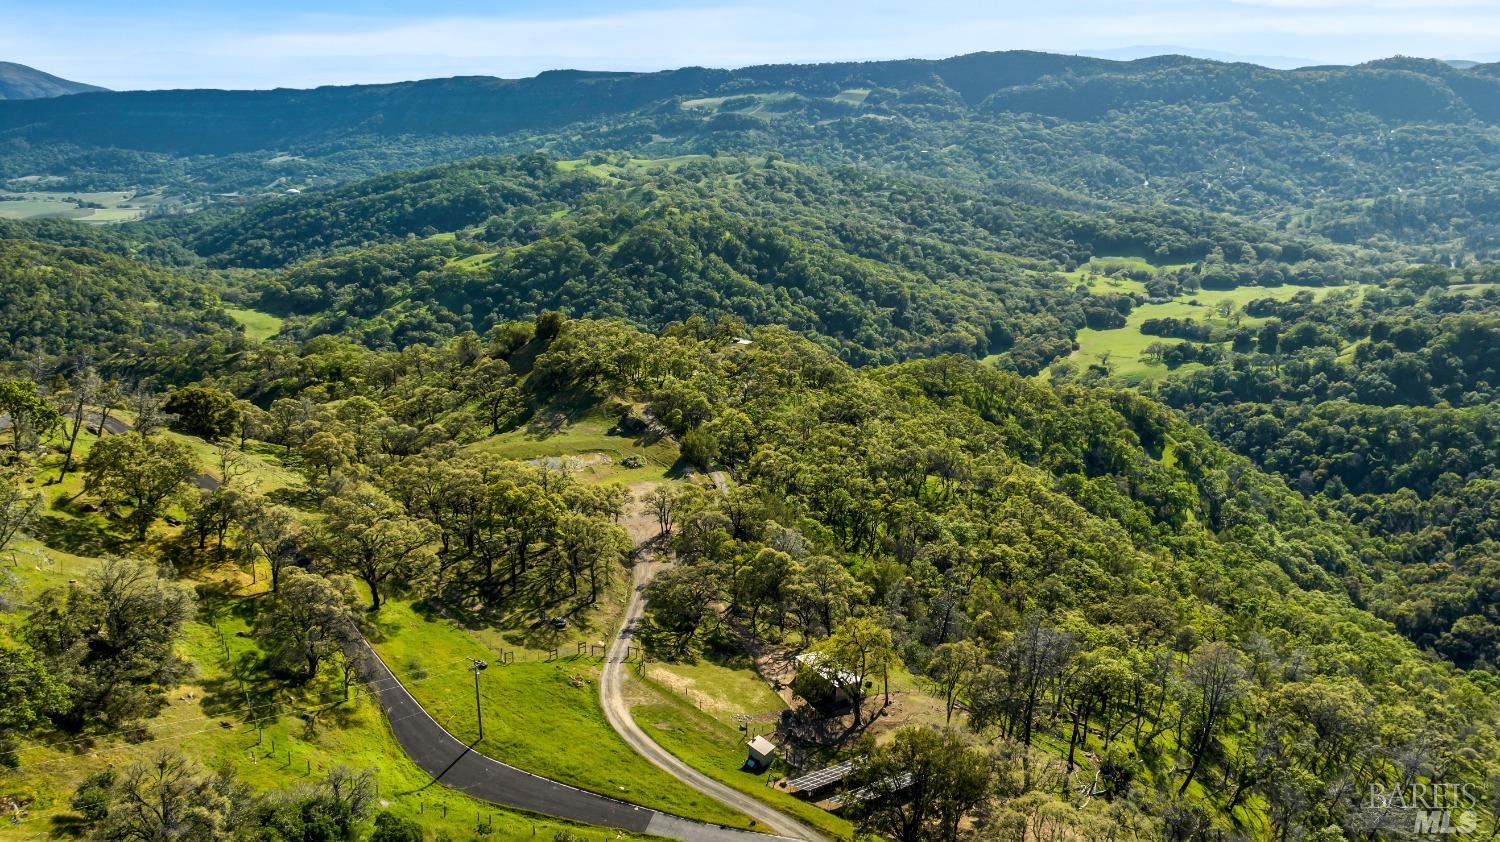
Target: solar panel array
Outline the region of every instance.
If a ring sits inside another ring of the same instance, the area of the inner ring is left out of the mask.
[[[829,804],[834,807],[842,806],[847,803],[863,801],[880,794],[887,794],[901,791],[912,785],[914,778],[913,772],[907,771],[881,782],[863,787],[851,793],[843,793],[829,799]]]
[[[841,780],[849,775],[853,770],[853,760],[817,770],[786,782],[787,788],[799,791],[809,791],[818,789]]]

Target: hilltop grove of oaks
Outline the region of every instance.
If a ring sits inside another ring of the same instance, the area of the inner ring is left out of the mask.
[[[1495,688],[1485,673],[1464,673],[1413,646],[1362,606],[1383,573],[1365,563],[1370,538],[1336,510],[1303,498],[1149,398],[1113,389],[1044,385],[953,355],[859,370],[780,327],[747,332],[742,324],[690,319],[653,336],[613,321],[566,320],[556,314],[435,345],[382,353],[324,338],[302,347],[257,345],[199,390],[227,397],[173,395],[209,436],[245,436],[275,445],[308,474],[319,519],[264,501],[226,500],[233,483],[196,501],[201,547],[217,541],[288,566],[308,554],[328,584],[282,574],[301,612],[269,620],[258,634],[282,673],[309,681],[352,623],[352,590],[335,573],[363,579],[373,606],[397,591],[437,600],[461,594],[499,605],[524,593],[592,599],[630,547],[615,524],[623,499],[536,468],[454,449],[563,407],[591,406],[678,438],[685,460],[735,478],[724,496],[668,487],[648,500],[679,560],[651,586],[646,639],[660,657],[688,657],[732,630],[811,649],[863,683],[902,667],[931,681],[965,750],[958,753],[915,737],[870,756],[861,773],[878,780],[882,763],[987,751],[992,775],[933,768],[963,792],[903,832],[901,798],[875,799],[861,813],[867,826],[909,839],[957,833],[957,817],[980,811],[980,831],[1001,839],[1013,819],[1086,782],[1099,797],[1093,811],[1045,814],[1052,823],[1125,822],[1143,834],[1185,838],[1260,826],[1281,837],[1313,827],[1333,839],[1396,817],[1372,814],[1360,800],[1369,787],[1435,779],[1484,786],[1497,771]],[[96,492],[137,513],[110,479],[129,470],[96,451],[85,464]],[[32,659],[62,683],[89,681],[66,653],[34,640]],[[117,438],[145,450],[136,465],[171,456],[165,439],[134,433]],[[308,649],[294,631],[324,622],[328,648]],[[862,721],[881,703],[874,693],[854,713]],[[77,717],[81,694],[54,715]]]

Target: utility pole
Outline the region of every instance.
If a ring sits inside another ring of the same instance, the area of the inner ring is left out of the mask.
[[[484,734],[479,679],[480,673],[489,666],[485,661],[473,658],[468,658],[471,662],[471,670],[474,676],[475,685],[476,716],[478,724],[478,740],[482,742]]]

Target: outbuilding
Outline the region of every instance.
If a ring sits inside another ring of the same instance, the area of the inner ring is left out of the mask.
[[[816,694],[840,703],[852,704],[854,700],[849,693],[863,694],[863,690],[854,674],[840,670],[822,661],[818,654],[809,652],[795,656],[799,677],[810,677],[814,679],[813,683],[819,688]],[[816,703],[815,698],[808,699]]]
[[[763,735],[757,735],[747,742],[748,756],[745,767],[756,770],[764,769],[774,761],[778,747]]]

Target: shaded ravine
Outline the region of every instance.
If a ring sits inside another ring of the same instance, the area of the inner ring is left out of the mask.
[[[484,755],[450,733],[425,710],[366,641],[361,666],[362,675],[383,708],[398,742],[415,763],[434,778],[431,784],[441,784],[490,803],[582,823],[693,842],[767,842],[772,836],[693,821],[603,796],[529,773]]]

